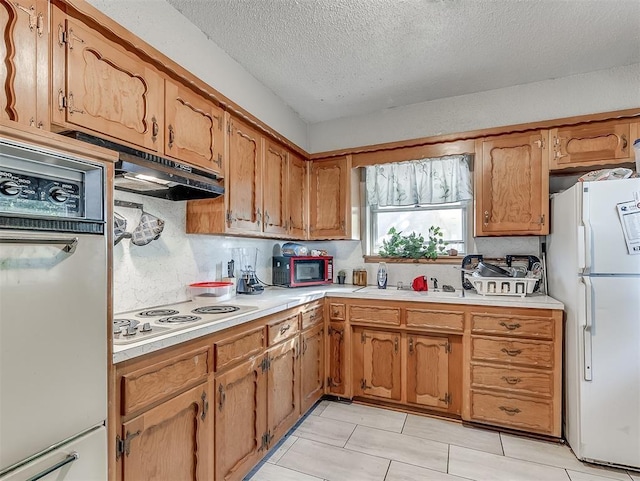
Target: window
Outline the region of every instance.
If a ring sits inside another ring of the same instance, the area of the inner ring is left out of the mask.
[[[422,235],[427,241],[429,228],[435,225],[442,230],[447,249],[454,248],[460,253],[465,253],[469,245],[469,231],[472,199],[471,156],[465,155],[453,155],[445,157],[421,159],[410,161],[369,166],[365,168],[367,200],[366,216],[367,253],[371,255],[377,254],[388,232],[392,227],[406,235],[414,232]]]
[[[445,204],[430,204],[410,206],[369,206],[368,221],[369,253],[374,256],[382,246],[382,242],[390,228],[394,227],[398,231],[402,231],[404,235],[414,232],[428,239],[428,230],[431,225],[440,227],[443,233],[443,240],[447,243],[446,250],[453,248],[462,254],[466,252],[468,234],[469,216],[468,218],[470,202],[465,201]]]

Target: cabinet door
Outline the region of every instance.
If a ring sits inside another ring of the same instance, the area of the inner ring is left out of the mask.
[[[0,32],[5,41],[0,45],[0,80],[0,87],[4,95],[0,96],[0,119],[16,121],[24,125],[48,127],[48,113],[47,90],[48,73],[47,53],[48,39],[47,2],[42,0],[19,1],[10,1],[2,0],[0,4]]]
[[[154,150],[160,150],[162,145],[163,106],[163,81],[159,74],[144,63],[94,31],[85,28],[77,22],[68,18],[66,32],[66,91],[61,89],[58,93],[58,109],[64,111],[64,121],[128,143]]]
[[[262,214],[261,208],[262,198],[261,186],[262,182],[262,136],[255,130],[233,118],[229,123],[229,155],[228,170],[225,182],[225,193],[228,199],[227,223],[229,231],[242,232],[261,232]]]
[[[550,169],[557,169],[595,165],[619,164],[626,162],[632,162],[634,158],[632,144],[637,135],[637,124],[623,121],[610,121],[550,130],[551,148],[551,154]]]
[[[474,196],[476,203],[476,236],[496,235],[544,235],[549,233],[548,212],[548,183],[547,130],[529,134],[509,135],[476,141],[476,191]]]
[[[354,345],[354,362],[361,364],[358,368],[361,375],[361,379],[354,379],[356,392],[363,396],[397,400],[401,399],[401,368],[400,345],[400,333],[378,331],[366,329],[355,329],[353,343],[359,346]]]
[[[348,376],[347,341],[346,336],[347,334],[344,323],[338,322],[331,322],[328,328],[327,346],[328,348],[328,367],[327,392],[339,396],[348,397]]]
[[[268,356],[269,367],[267,374],[267,409],[269,442],[273,439],[279,439],[297,420],[299,413],[299,395],[300,389],[299,380],[298,346],[299,340],[297,335],[296,337],[268,350]]]
[[[287,178],[288,170],[288,154],[286,149],[273,141],[266,139],[265,144],[263,179],[263,232],[278,235],[286,235],[288,225],[287,220],[288,216],[287,199],[286,193],[288,186]]]
[[[225,139],[224,130],[224,111],[209,101],[186,88],[167,80],[165,84],[165,140],[164,155],[184,161],[196,166],[221,174],[223,169],[224,143]]]
[[[300,374],[301,394],[301,413],[305,413],[322,395],[324,386],[324,325],[319,325],[303,332],[301,336]]]
[[[339,239],[347,237],[347,199],[350,199],[348,189],[349,185],[348,178],[348,159],[344,157],[336,159],[320,161],[313,161],[310,172],[310,212],[309,231],[311,239]]]
[[[213,413],[210,412],[210,384],[206,383],[193,388],[123,424],[121,436],[124,441],[124,452],[122,459],[123,481],[151,480],[193,480],[203,481],[211,479],[212,450],[211,443]]]
[[[308,182],[307,171],[307,162],[295,155],[290,153],[289,158],[288,197],[289,221],[289,235],[294,238],[299,239],[305,239],[307,234],[307,228],[308,224],[307,217]]]
[[[450,396],[448,387],[450,343],[447,338],[423,336],[410,334],[408,338],[407,381],[407,402],[426,406],[448,408],[450,401]]]
[[[241,480],[262,456],[265,448],[263,441],[266,430],[266,377],[263,371],[261,362],[265,357],[260,357],[246,362],[216,378],[215,385],[215,452],[216,481]]]

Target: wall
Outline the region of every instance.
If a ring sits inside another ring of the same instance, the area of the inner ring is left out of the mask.
[[[617,110],[640,107],[640,63],[617,68],[461,96],[443,99],[380,111],[369,115],[345,118],[309,125],[309,151],[315,153],[345,148],[502,126]]]
[[[118,313],[143,307],[150,307],[184,301],[190,298],[188,284],[203,281],[219,280],[227,274],[227,263],[232,257],[232,249],[236,247],[254,247],[258,249],[257,275],[262,281],[271,282],[271,259],[274,240],[266,240],[185,234],[186,216],[186,202],[174,202],[115,190],[115,198],[143,204],[146,212],[165,220],[165,227],[159,238],[144,246],[136,246],[125,238],[113,249],[114,286],[114,312]],[[116,207],[115,211],[128,219],[127,230],[132,231],[137,226],[141,213],[138,209]]]
[[[433,288],[432,277],[436,278],[440,286],[447,284],[460,289],[461,279],[460,264],[453,265],[424,263],[418,264],[387,264],[388,272],[388,288],[396,288],[398,281],[403,282],[405,287],[410,286],[413,279],[419,276],[426,276],[429,281],[429,287]],[[314,242],[305,243],[315,248],[325,249],[334,256],[334,267],[335,275],[341,268],[347,271],[346,283],[350,284],[352,280],[352,272],[354,268],[360,268],[364,267],[367,271],[368,284],[375,285],[376,281],[377,264],[364,264],[362,254],[361,241],[334,241],[332,242]],[[535,236],[524,236],[522,237],[476,238],[473,252],[482,254],[487,257],[503,257],[508,254],[535,255],[540,257],[540,238]]]
[[[291,141],[306,150],[308,146],[306,123],[287,105],[221,49],[175,9],[163,0],[144,1],[139,0],[116,1],[112,0],[88,0],[92,5],[233,101]]]

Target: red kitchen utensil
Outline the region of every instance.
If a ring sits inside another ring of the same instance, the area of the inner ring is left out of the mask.
[[[420,276],[415,278],[412,282],[412,286],[413,290],[418,291],[428,291],[428,285],[427,280],[425,276]]]

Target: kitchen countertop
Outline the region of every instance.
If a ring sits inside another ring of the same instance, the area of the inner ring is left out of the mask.
[[[483,296],[466,290],[464,298],[460,297],[460,290],[453,293],[438,291],[417,292],[410,290],[378,289],[374,286],[363,287],[350,285],[332,285],[328,286],[289,289],[285,288],[268,288],[262,294],[253,296],[239,295],[224,302],[228,304],[257,307],[257,309],[246,313],[176,331],[160,336],[125,345],[113,345],[113,362],[117,363],[210,334],[292,308],[327,296],[334,297],[438,303],[543,309],[564,309],[562,303],[546,295],[536,294],[524,297],[508,296]],[[192,301],[194,307],[213,304],[210,297],[204,301]]]

